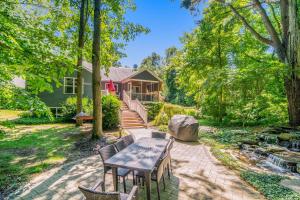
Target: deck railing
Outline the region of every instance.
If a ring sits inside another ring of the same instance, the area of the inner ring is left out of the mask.
[[[158,101],[159,99],[158,94],[156,93],[133,93],[131,94],[132,100],[138,99],[140,101]]]
[[[132,100],[131,99],[129,95],[127,94],[125,90],[123,90],[123,101],[126,103],[130,110],[137,112],[147,126],[148,122],[147,121],[148,119],[147,114],[147,110],[138,99]]]

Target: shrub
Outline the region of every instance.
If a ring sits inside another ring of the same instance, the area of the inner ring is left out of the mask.
[[[121,103],[117,97],[112,95],[107,95],[102,97],[102,102],[103,120],[103,129],[110,129],[117,128],[119,123],[119,111],[121,104]]]
[[[180,105],[168,104],[164,104],[162,108],[159,113],[155,119],[154,124],[157,125],[164,125],[168,124],[168,122],[172,117],[173,116],[177,114],[189,115],[195,117],[195,118],[199,118],[200,116],[200,111],[196,110],[195,108],[179,106]]]
[[[155,118],[159,113],[164,104],[161,102],[149,102],[151,103],[146,103],[145,106],[147,110],[148,118],[148,120],[154,120]]]
[[[102,97],[102,101],[103,121],[103,129],[110,129],[117,128],[117,127],[119,123],[119,111],[121,103],[120,102],[116,96],[111,95],[107,95]],[[68,120],[72,119],[76,114],[76,104],[77,100],[76,97],[69,97],[62,105],[62,114],[65,119]],[[82,102],[83,108],[83,112],[84,112],[89,115],[93,115],[93,104],[92,100],[87,98],[83,98]]]
[[[75,97],[68,97],[65,102],[61,105],[62,109],[62,116],[67,119],[72,119],[76,114],[77,98]],[[93,111],[93,104],[92,100],[91,100],[87,98],[83,98],[82,101],[83,112],[84,112],[89,115],[92,115]]]
[[[3,109],[18,110],[22,110],[29,111],[22,114],[21,117],[40,118],[45,118],[50,120],[54,119],[52,114],[50,110],[46,105],[45,103],[41,101],[38,97],[30,94],[30,93],[23,89],[15,87],[9,84],[2,87],[0,84],[0,108]]]

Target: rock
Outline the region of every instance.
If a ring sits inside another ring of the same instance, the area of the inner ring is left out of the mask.
[[[281,185],[294,191],[300,194],[300,179],[296,178],[298,179],[285,179],[280,182]]]
[[[169,124],[168,126],[170,134],[175,138],[180,140],[189,142],[196,141],[197,141],[198,137],[198,132],[199,124],[195,118],[191,116],[183,115],[174,115],[169,122]]]

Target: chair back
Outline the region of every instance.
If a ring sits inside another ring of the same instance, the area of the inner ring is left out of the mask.
[[[119,140],[115,143],[114,144],[115,148],[116,146],[117,151],[120,151],[126,148],[127,146],[124,140],[125,139],[121,139]]]
[[[104,147],[99,150],[99,153],[104,165],[104,173],[106,173],[109,169],[110,171],[110,167],[105,166],[105,161],[109,159],[110,157],[114,156],[117,152],[114,146],[115,145],[108,145]]]
[[[156,176],[158,183],[162,177],[167,164],[168,155],[170,154],[166,153],[160,160],[157,166],[159,167],[157,167]]]
[[[165,139],[166,137],[166,133],[158,131],[152,131],[151,135],[152,133],[152,138],[158,138]]]
[[[132,135],[128,135],[124,137],[123,136],[124,143],[125,141],[126,146],[128,146],[133,143],[134,143],[134,139]]]
[[[167,150],[169,151],[173,148],[174,138],[171,138],[169,141],[168,145],[167,146]]]
[[[82,186],[78,186],[79,190],[82,192],[85,197],[86,200],[121,200],[120,193],[116,192],[102,192],[96,191],[86,188]]]

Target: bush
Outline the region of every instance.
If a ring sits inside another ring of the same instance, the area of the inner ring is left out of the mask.
[[[121,104],[121,103],[117,97],[112,95],[107,95],[102,97],[102,102],[103,120],[103,129],[113,129],[118,127],[119,123],[119,112]]]
[[[29,111],[22,114],[21,117],[32,118],[45,118],[50,120],[54,119],[53,115],[50,110],[46,105],[45,103],[41,101],[38,97],[32,95],[24,89],[18,88],[12,85],[9,84],[4,86],[0,85],[0,109],[18,110],[22,110]]]
[[[196,118],[200,118],[200,111],[196,110],[195,108],[179,106],[180,105],[168,104],[164,104],[164,105],[155,119],[154,124],[157,125],[164,125],[168,124],[168,122],[172,117],[173,116],[177,114],[189,115],[194,117]]]
[[[110,129],[117,128],[117,127],[119,123],[119,111],[121,103],[120,102],[116,96],[111,95],[107,95],[102,97],[102,101],[103,121],[103,129]],[[69,97],[62,105],[62,114],[65,119],[68,120],[72,119],[76,114],[76,104],[77,100],[76,97]],[[92,100],[87,98],[83,98],[82,102],[83,108],[83,112],[84,112],[89,115],[93,115],[93,104]]]
[[[62,116],[67,119],[71,119],[76,115],[77,99],[76,97],[68,97],[65,102],[61,105],[62,109]],[[93,115],[93,104],[92,100],[91,100],[87,98],[83,98],[82,101],[83,112],[84,112],[89,115]]]
[[[161,102],[149,102],[151,103],[146,103],[145,106],[147,110],[148,117],[148,121],[149,119],[150,121],[155,119],[155,118],[159,113],[164,104]]]

